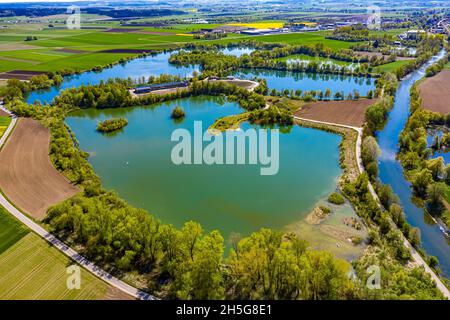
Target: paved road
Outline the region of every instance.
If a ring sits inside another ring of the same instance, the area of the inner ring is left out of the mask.
[[[137,299],[144,300],[157,300],[154,296],[148,294],[134,287],[127,284],[108,273],[88,260],[65,244],[54,236],[49,233],[43,228],[14,207],[0,192],[0,205],[2,206],[15,217],[33,231],[50,243],[57,249],[76,262],[90,272],[110,285]],[[0,148],[3,146],[17,121],[17,119],[13,118],[9,126],[0,140]],[[2,108],[1,109],[8,111]]]
[[[416,264],[423,266],[425,270],[432,278],[435,282],[438,288],[446,298],[450,300],[450,293],[449,289],[445,286],[441,280],[435,273],[428,265],[423,258],[404,236],[401,232],[403,239],[404,245],[410,250],[412,258]],[[358,132],[358,135],[356,145],[356,152],[358,167],[361,174],[364,170],[361,155],[362,135],[363,131],[361,127],[356,127],[334,123],[323,122],[294,116],[294,119],[320,124],[324,124],[352,129]],[[371,183],[369,181],[369,190],[373,198],[377,201],[378,205],[382,208],[378,197]]]

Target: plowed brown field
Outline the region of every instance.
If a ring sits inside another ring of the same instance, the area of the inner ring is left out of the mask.
[[[360,99],[362,100],[340,101],[321,101],[309,103],[305,105],[298,111],[294,114],[298,117],[312,120],[332,123],[358,127],[362,127],[365,121],[365,110],[377,101],[374,99]]]
[[[10,137],[0,152],[0,187],[2,192],[19,208],[37,219],[43,219],[49,207],[74,195],[79,191],[77,187],[73,186],[65,177],[56,170],[50,160],[49,153],[50,132],[36,120],[21,118],[18,122]]]

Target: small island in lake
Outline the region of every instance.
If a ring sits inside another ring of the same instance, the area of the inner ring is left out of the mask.
[[[97,131],[104,133],[109,133],[117,131],[125,127],[128,123],[127,119],[121,118],[116,118],[112,119],[108,119],[98,123],[97,127]]]
[[[177,106],[172,110],[171,117],[173,119],[181,119],[185,117],[185,113],[183,109],[181,107]]]

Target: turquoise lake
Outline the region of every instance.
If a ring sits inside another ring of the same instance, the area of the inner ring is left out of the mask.
[[[73,113],[65,120],[78,138],[81,149],[90,153],[89,160],[106,188],[116,190],[120,196],[135,206],[147,209],[165,222],[180,226],[188,220],[199,221],[206,230],[219,229],[226,239],[232,232],[248,234],[263,227],[280,229],[287,225],[303,219],[318,201],[336,189],[337,179],[342,173],[339,163],[339,150],[340,136],[322,131],[296,126],[291,127],[289,133],[279,133],[279,173],[272,176],[260,176],[260,165],[174,165],[171,160],[171,150],[177,143],[170,140],[174,129],[183,128],[192,133],[194,121],[202,121],[204,131],[219,117],[243,112],[237,104],[217,97],[194,97],[160,104],[153,107],[146,107],[100,110],[81,110]],[[125,117],[130,124],[113,137],[96,132],[97,122],[112,117]],[[177,123],[170,119],[171,110],[179,104],[187,113],[183,122]],[[252,128],[250,124],[244,123],[242,129]]]
[[[373,78],[325,74],[317,74],[298,72],[293,72],[276,70],[258,69],[242,69],[235,73],[234,76],[245,79],[262,78],[266,80],[269,89],[275,89],[281,91],[286,89],[291,90],[313,91],[324,91],[329,88],[334,95],[337,92],[343,92],[345,97],[356,90],[364,97],[371,90],[375,90],[375,79]]]

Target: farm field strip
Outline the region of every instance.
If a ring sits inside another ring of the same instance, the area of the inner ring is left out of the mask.
[[[376,102],[376,99],[360,99],[362,100],[348,101],[319,101],[306,104],[300,110],[295,113],[297,117],[311,120],[331,123],[335,123],[341,125],[356,127],[362,127],[365,121],[365,113],[368,107],[372,105]]]
[[[29,231],[22,225],[16,220],[12,217],[0,206],[0,255],[10,247],[24,237]]]
[[[422,100],[422,107],[425,109],[430,110],[434,112],[438,112],[442,114],[448,114],[450,111],[450,106],[449,102],[450,98],[450,70],[446,69],[434,76],[429,78],[426,78],[419,84],[418,89],[420,93]]]
[[[9,125],[11,121],[11,118],[8,116],[4,116],[3,117],[2,112],[0,112],[0,136],[1,138]]]
[[[68,290],[66,283],[67,276],[66,268],[73,263],[66,257],[48,244],[35,234],[29,232],[16,242],[0,255],[0,286],[2,289],[0,292],[0,300],[9,299],[102,299],[106,294],[108,290],[108,285],[85,270],[81,269],[81,290]]]

